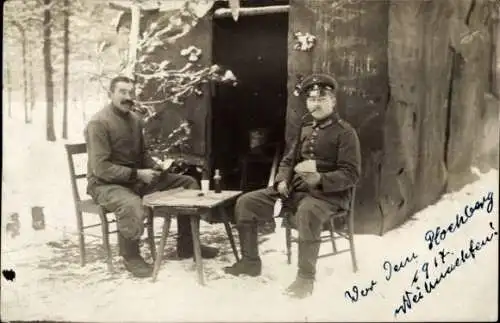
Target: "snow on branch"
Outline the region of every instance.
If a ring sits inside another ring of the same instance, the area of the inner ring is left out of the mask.
[[[181,150],[187,148],[191,133],[191,123],[185,120],[166,138],[160,138],[152,134],[148,126],[153,119],[158,119],[168,106],[166,103],[183,104],[188,97],[195,95],[199,96],[203,95],[203,85],[213,82],[236,85],[237,80],[233,73],[218,65],[204,66],[199,62],[203,54],[202,50],[193,44],[181,49],[176,54],[185,61],[183,66],[177,67],[167,60],[155,61],[158,57],[157,50],[163,51],[179,39],[187,34],[199,23],[200,17],[199,5],[207,7],[207,0],[185,0],[178,10],[160,14],[156,20],[148,24],[147,28],[134,41],[118,40],[115,47],[102,50],[99,54],[101,58],[106,54],[114,51],[115,58],[112,62],[115,66],[111,68],[105,64],[104,59],[99,59],[98,73],[104,78],[110,79],[118,75],[127,75],[136,80],[136,110],[143,115],[146,124],[145,139],[147,149],[150,154],[160,159],[166,158],[177,148]],[[137,16],[137,9],[141,10],[137,4],[131,3],[129,10]],[[118,37],[127,37],[131,39],[135,36],[119,33]],[[137,32],[137,21],[132,18],[136,28],[130,32]],[[151,97],[146,98],[144,94],[146,88]],[[134,50],[133,56],[129,51]],[[127,2],[120,2],[123,6]]]

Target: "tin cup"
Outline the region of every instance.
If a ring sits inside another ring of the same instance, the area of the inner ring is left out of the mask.
[[[209,192],[209,188],[210,182],[209,180],[201,180],[201,190],[203,193],[207,193]]]

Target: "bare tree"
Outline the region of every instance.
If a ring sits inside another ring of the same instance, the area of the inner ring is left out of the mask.
[[[30,117],[30,121],[33,117],[33,112],[35,104],[35,83],[34,79],[33,62],[33,57],[34,51],[33,46],[28,43],[29,60],[28,61],[28,77],[29,96],[30,100],[29,101],[30,105],[29,107]]]
[[[12,116],[12,105],[11,107],[12,101],[12,88],[11,81],[12,83],[11,77],[10,66],[7,64],[5,71],[6,71],[6,85],[4,82],[4,86],[7,88],[2,90],[6,90],[7,97],[6,101],[8,110],[8,117],[11,118]]]
[[[27,38],[26,31],[23,25],[17,21],[12,21],[12,23],[18,30],[20,34],[21,38],[22,57],[23,81],[23,93],[24,105],[25,123],[31,123],[30,119],[28,115],[28,88],[27,65],[27,52],[28,42]]]
[[[48,141],[55,141],[56,139],[54,127],[54,95],[53,74],[51,58],[51,0],[44,0],[43,39],[43,53],[44,61],[45,81],[46,103],[46,137]]]
[[[63,115],[62,136],[64,139],[68,139],[68,103],[69,69],[69,0],[64,0],[64,47],[63,51],[64,55],[63,93]]]

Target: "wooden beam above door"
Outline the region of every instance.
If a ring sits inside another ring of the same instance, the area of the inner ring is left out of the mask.
[[[239,16],[253,16],[269,14],[280,13],[285,13],[289,11],[290,5],[273,5],[275,6],[255,7],[243,7],[239,9]],[[223,18],[232,17],[232,13],[230,8],[220,8],[214,11],[214,18]]]

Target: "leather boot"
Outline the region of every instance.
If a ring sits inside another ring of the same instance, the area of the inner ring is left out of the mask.
[[[177,228],[178,232],[177,243],[177,254],[179,259],[185,259],[193,257],[194,251],[193,247],[191,227],[190,218],[187,216],[177,216]],[[201,252],[202,258],[208,259],[215,258],[218,254],[219,250],[216,248],[210,247],[202,244],[200,248],[201,248]]]
[[[119,255],[124,258],[131,258],[136,257],[140,255],[139,242],[139,240],[133,240],[125,238],[121,233],[118,233],[118,237]]]
[[[260,223],[259,224],[258,229],[258,233],[262,235],[266,235],[274,233],[276,228],[276,223],[274,219],[271,219],[271,220]]]
[[[257,223],[243,223],[238,225],[238,229],[242,259],[231,266],[224,268],[224,272],[238,277],[240,274],[244,274],[255,277],[260,275],[262,266],[260,256],[259,258],[258,246]]]
[[[153,272],[153,267],[149,264],[141,257],[139,247],[139,240],[134,240],[128,239],[124,237],[119,233],[118,234],[119,253],[123,258],[125,268],[134,276],[141,278],[151,277]]]
[[[298,248],[298,272],[295,280],[286,290],[287,294],[295,298],[303,298],[312,294],[313,290],[316,271],[316,265],[321,241],[299,241]]]

